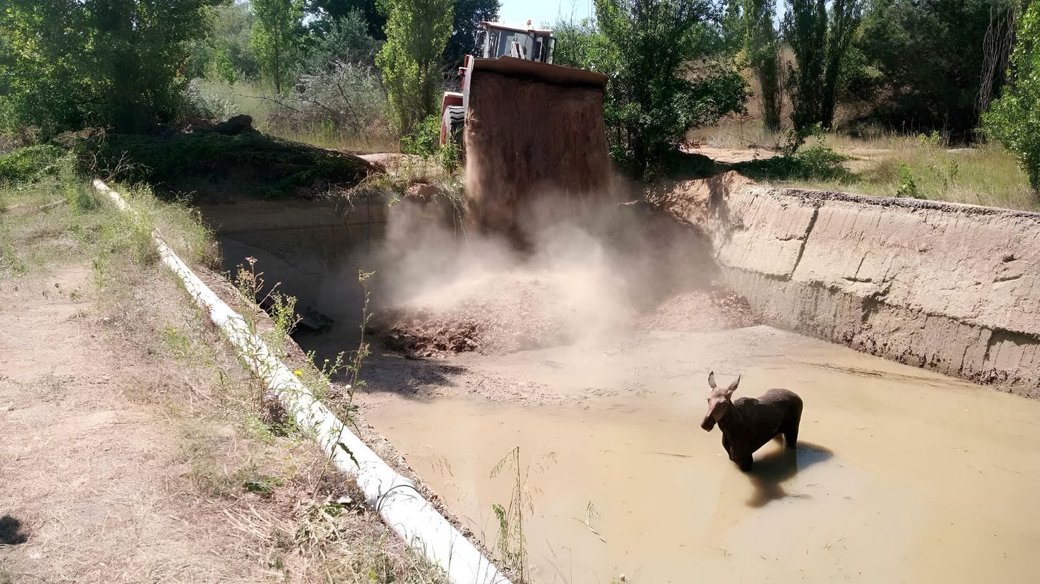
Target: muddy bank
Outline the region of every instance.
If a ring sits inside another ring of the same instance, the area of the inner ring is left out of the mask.
[[[710,236],[722,283],[748,299],[752,307],[774,323],[874,354],[987,384],[1029,397],[1040,397],[1040,214],[916,200],[879,198],[845,194],[749,186],[728,174],[695,184],[687,183],[655,199],[678,218],[701,228]]]

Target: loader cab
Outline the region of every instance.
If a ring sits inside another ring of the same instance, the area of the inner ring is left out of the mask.
[[[532,61],[551,64],[555,39],[551,30],[533,28],[529,20],[526,28],[485,21],[481,23],[482,48],[482,58],[512,57]]]

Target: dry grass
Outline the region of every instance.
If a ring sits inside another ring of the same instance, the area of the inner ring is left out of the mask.
[[[851,192],[879,196],[908,196],[927,199],[1033,211],[1040,211],[1040,196],[1031,190],[1026,176],[1013,156],[1001,146],[990,144],[967,148],[949,148],[939,136],[908,136],[876,131],[862,137],[853,137],[840,133],[829,133],[819,138],[810,139],[807,146],[819,142],[850,158],[844,165],[853,175],[845,180],[774,180],[779,185]],[[765,132],[756,120],[726,122],[716,127],[700,129],[692,135],[703,144],[718,148],[745,149],[751,147],[774,147],[784,142],[784,136]]]
[[[34,184],[0,191],[0,278],[34,279],[43,274],[59,272],[78,262],[94,266],[97,319],[103,326],[103,342],[120,355],[124,397],[167,420],[177,441],[170,452],[173,478],[144,477],[140,480],[167,480],[168,497],[178,504],[178,519],[197,533],[200,541],[220,541],[228,567],[240,561],[252,566],[249,581],[338,582],[443,582],[442,574],[408,549],[367,509],[354,481],[333,471],[317,447],[307,437],[265,424],[257,407],[260,387],[155,256],[148,234],[155,225],[178,252],[195,265],[211,263],[216,257],[211,236],[197,223],[195,215],[182,205],[161,203],[144,190],[129,189],[131,201],[142,212],[133,220],[102,201],[82,184],[57,177]],[[139,516],[138,510],[151,509],[155,501],[140,500],[121,512],[117,504],[111,513]],[[158,580],[153,573],[130,573],[129,581]],[[0,582],[20,577],[0,565]],[[239,581],[225,573],[211,581]]]

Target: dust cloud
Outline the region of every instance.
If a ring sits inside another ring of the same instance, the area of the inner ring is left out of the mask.
[[[455,227],[434,202],[406,199],[389,212],[385,241],[371,262],[377,269],[376,286],[381,325],[421,346],[434,345],[448,351],[507,352],[584,340],[622,332],[663,300],[682,292],[700,290],[709,285],[714,275],[707,243],[695,232],[643,204],[626,202],[619,194],[583,199],[548,194],[531,198],[516,212],[519,230],[505,236]]]

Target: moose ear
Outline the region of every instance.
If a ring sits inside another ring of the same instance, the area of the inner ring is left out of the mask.
[[[708,380],[708,384],[713,391],[717,388],[715,380],[713,371],[709,373]]]
[[[727,396],[732,395],[736,390],[740,382],[741,376],[740,378],[739,374],[737,379],[729,385],[726,391]]]

